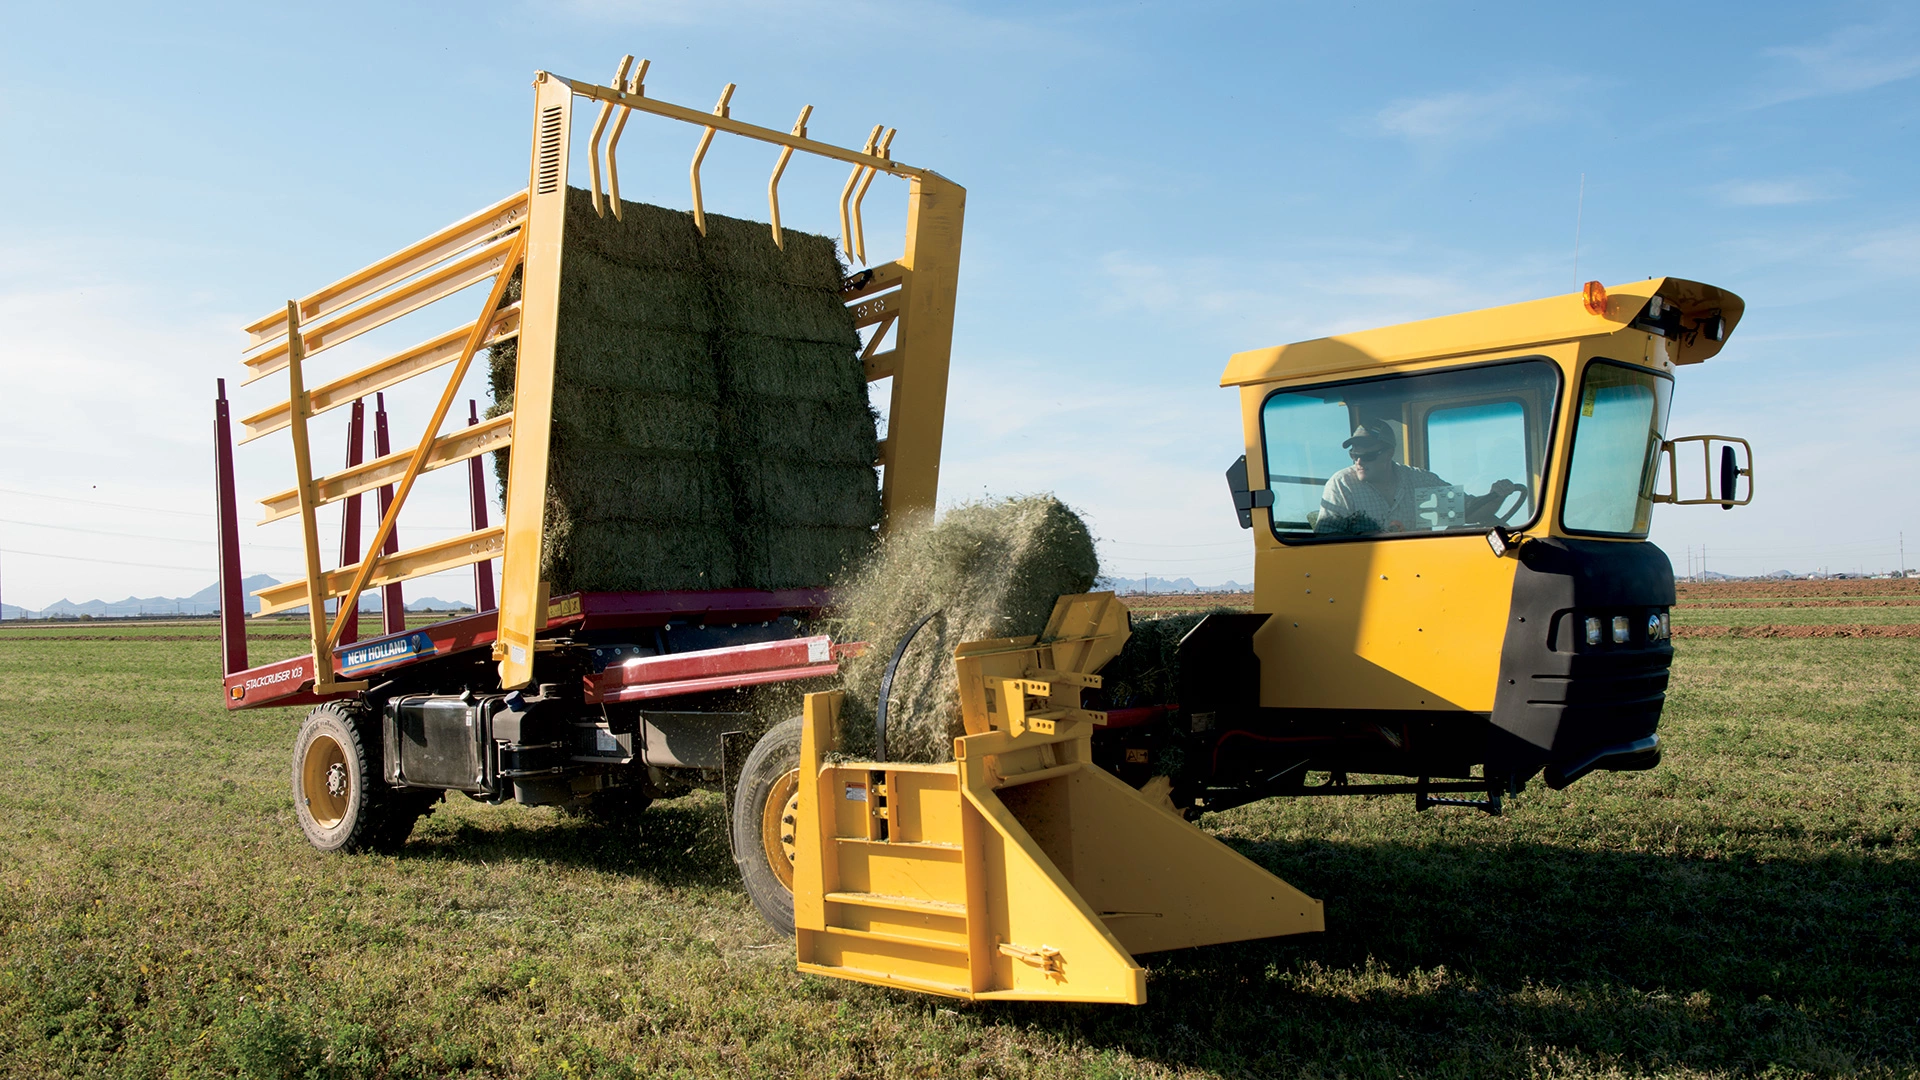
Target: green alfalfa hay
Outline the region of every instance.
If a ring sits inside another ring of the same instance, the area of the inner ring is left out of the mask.
[[[787,229],[783,251],[765,224],[709,214],[703,239],[686,213],[627,202],[619,219],[594,215],[586,192],[570,190],[557,348],[546,564],[557,589],[779,587],[821,584],[867,554],[880,513],[875,461],[877,437],[851,316],[838,293],[844,271],[830,239]],[[488,357],[497,415],[510,406],[518,343],[506,342]],[[495,457],[504,490],[505,453]],[[727,551],[714,538],[731,536]]]
[[[976,502],[955,507],[935,521],[909,520],[881,541],[872,558],[835,583],[835,607],[828,626],[835,640],[868,642],[867,652],[844,667],[846,697],[843,751],[854,756],[872,753],[873,718],[882,676],[895,648],[913,625],[930,612],[942,612],[919,632],[901,658],[890,701],[886,751],[893,761],[947,762],[960,720],[953,652],[962,642],[1042,633],[1058,597],[1090,590],[1099,568],[1092,535],[1079,515],[1050,494]]]
[[[1132,615],[1130,622],[1131,634],[1121,652],[1098,672],[1104,681],[1099,695],[1107,708],[1116,709],[1178,703],[1180,694],[1178,652],[1179,642],[1212,611],[1230,611],[1223,607],[1206,612],[1159,615]]]

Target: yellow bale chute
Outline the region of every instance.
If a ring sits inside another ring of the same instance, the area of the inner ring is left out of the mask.
[[[793,884],[798,966],[805,972],[970,999],[1041,999],[1139,1004],[1146,1000],[1145,974],[1133,954],[1324,929],[1321,905],[1181,818],[1162,795],[1156,802],[1093,764],[1090,739],[1105,714],[1079,707],[1081,690],[1101,686],[1097,669],[1117,654],[1128,636],[1126,609],[1110,592],[1061,597],[1042,636],[967,643],[955,652],[965,729],[948,764],[829,761],[838,748],[841,693],[812,694],[806,700]]]

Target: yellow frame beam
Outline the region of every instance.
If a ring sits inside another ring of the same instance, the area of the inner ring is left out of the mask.
[[[376,262],[297,301],[302,320],[317,319],[383,290],[474,245],[492,239],[524,218],[527,193],[523,189]],[[285,314],[276,312],[257,320],[243,329],[250,335],[246,351],[286,336]]]
[[[458,359],[466,337],[472,333],[475,323],[469,322],[310,391],[310,415],[317,415],[408,380],[413,377]],[[243,444],[288,427],[291,405],[284,400],[239,421],[245,433],[239,441]],[[489,325],[483,346],[491,346],[517,336],[521,309],[517,302],[499,310]]]
[[[324,324],[304,332],[303,345],[307,356],[338,345],[498,274],[504,274],[512,253],[519,244],[518,231],[514,235],[502,237],[420,278],[338,314]],[[285,367],[289,343],[282,342],[242,361],[249,371],[244,383],[252,383]]]
[[[328,504],[396,482],[403,477],[418,447],[410,447],[312,481],[312,494],[316,506]],[[511,446],[511,412],[436,438],[422,471],[430,471]],[[260,500],[267,513],[258,524],[279,520],[300,512],[299,489],[291,489]]]
[[[546,611],[540,574],[553,398],[553,382],[574,86],[569,81],[543,73],[537,74],[527,223],[522,231],[525,247],[522,275],[522,329],[516,364],[513,436],[504,519],[505,547],[502,559],[497,638],[492,656],[498,662],[502,689],[520,688],[531,682],[536,634],[545,626]]]
[[[496,525],[330,571],[319,576],[318,587],[321,604],[330,599],[341,598],[412,577],[453,569],[498,556],[502,550],[504,530]],[[309,603],[311,582],[297,580],[257,590],[252,594],[262,600],[261,617]],[[316,657],[330,654],[334,642],[323,633]],[[356,604],[342,604],[342,611],[350,611]]]

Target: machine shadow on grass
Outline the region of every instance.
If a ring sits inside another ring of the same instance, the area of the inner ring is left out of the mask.
[[[1049,1027],[1060,1034],[1174,1065],[1256,1072],[1314,1061],[1404,1067],[1458,1060],[1498,1072],[1534,1069],[1543,1048],[1576,1047],[1589,1059],[1610,1058],[1639,1067],[1758,1068],[1777,1063],[1821,1073],[1877,1067],[1902,1072],[1920,1061],[1920,982],[1920,864],[1848,855],[1768,862],[1574,850],[1537,843],[1479,847],[1307,842],[1235,845],[1327,905],[1327,933],[1148,955],[1149,1003],[1142,1007],[996,1005],[977,1007],[983,1021]]]
[[[738,871],[733,863],[727,841],[725,817],[717,799],[687,798],[650,806],[633,822],[615,825],[550,812],[526,815],[524,820],[462,819],[444,824],[427,819],[397,854],[403,860],[454,860],[487,864],[518,860],[548,863],[609,874],[644,877],[664,887],[720,887],[742,892]]]

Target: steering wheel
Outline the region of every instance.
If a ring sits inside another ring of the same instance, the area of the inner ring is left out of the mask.
[[[1492,516],[1497,523],[1504,526],[1511,524],[1511,520],[1526,503],[1527,488],[1517,484],[1514,489],[1501,497]],[[1499,509],[1513,494],[1521,497],[1512,501],[1512,505],[1503,511]]]

